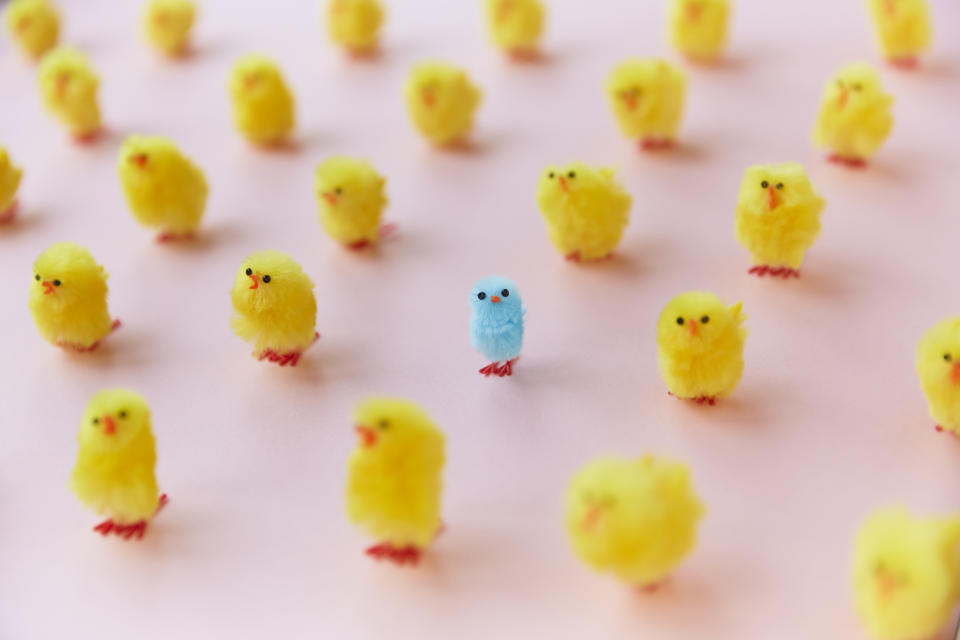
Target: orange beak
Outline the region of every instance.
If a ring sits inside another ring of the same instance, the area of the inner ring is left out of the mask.
[[[501,298],[499,296],[495,295],[494,295],[492,296],[491,297],[491,302],[494,303],[499,303],[501,302]]]
[[[591,531],[596,526],[603,514],[603,510],[601,506],[597,504],[591,504],[588,509],[581,524],[582,528],[587,531]]]
[[[244,88],[249,89],[256,85],[258,80],[256,75],[246,75],[243,79]]]
[[[30,26],[31,22],[31,18],[28,16],[22,16],[16,24],[16,31],[21,32],[25,30]]]
[[[509,0],[504,1],[499,3],[497,7],[496,16],[496,22],[502,22],[506,20],[511,12],[513,7],[512,6],[513,3]]]
[[[116,424],[112,417],[108,416],[103,416],[102,421],[104,426],[103,430],[104,434],[109,435],[113,435],[116,430]]]
[[[775,196],[775,190],[774,186],[768,186],[769,198],[769,208],[772,210],[776,208],[777,204]]]
[[[61,74],[56,77],[56,89],[58,94],[62,95],[65,91],[69,82],[69,76]]]
[[[695,22],[699,20],[701,13],[701,6],[697,3],[688,3],[685,8],[688,20]]]
[[[154,22],[160,25],[166,24],[169,18],[166,12],[159,12],[154,14],[153,18]]]
[[[568,188],[567,183],[563,176],[558,176],[558,180],[561,187],[564,192],[567,193],[569,192]]]
[[[424,89],[421,92],[421,97],[423,101],[427,107],[433,107],[436,101],[436,96],[434,92],[430,90]]]
[[[366,448],[371,448],[377,443],[377,433],[369,427],[361,425],[355,425],[355,430],[360,438],[360,444]]]
[[[337,203],[337,195],[327,192],[323,192],[322,197],[332,206]]]
[[[55,289],[53,283],[45,280],[41,283],[44,288],[44,295],[49,295],[54,293]]]
[[[953,364],[950,375],[951,384],[956,385],[960,384],[960,361]]]
[[[838,99],[838,105],[841,109],[844,108],[848,100],[849,94],[848,90],[842,88],[840,95]]]
[[[689,320],[689,333],[691,337],[695,337],[697,334],[697,325],[695,320]]]
[[[258,289],[259,285],[259,281],[258,276],[252,274],[248,276],[253,282],[253,284],[248,288],[252,290],[257,289]]]
[[[896,590],[899,585],[895,577],[886,572],[880,572],[876,577],[879,593],[882,600],[889,600]]]
[[[146,154],[140,153],[141,154],[136,154],[130,157],[129,161],[141,168],[145,167],[148,159]]]
[[[896,3],[892,0],[887,0],[884,4],[885,11],[888,15],[893,16],[896,12]]]
[[[638,100],[636,95],[629,93],[624,96],[624,100],[628,108],[632,110],[636,108]]]

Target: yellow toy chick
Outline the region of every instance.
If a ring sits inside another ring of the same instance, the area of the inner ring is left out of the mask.
[[[104,536],[113,533],[128,540],[134,536],[138,539],[142,538],[149,522],[167,502],[167,496],[159,493],[154,470],[156,458],[150,411],[143,397],[133,391],[122,389],[102,390],[92,397],[84,413],[78,435],[79,447],[75,466],[70,477],[70,487],[84,506],[99,514],[107,514],[109,518],[93,528]]]
[[[745,319],[740,302],[728,308],[713,293],[693,291],[681,294],[669,301],[660,316],[657,327],[658,359],[661,375],[672,396],[713,405],[717,399],[725,398],[732,394],[738,385],[743,371],[743,351],[747,332],[742,326]]]
[[[77,141],[89,141],[96,137],[101,129],[101,118],[97,96],[99,81],[97,75],[83,54],[78,51],[67,48],[57,48],[44,56],[39,67],[39,83],[41,96],[48,110],[60,119]]]
[[[884,92],[877,72],[867,63],[854,63],[843,67],[825,87],[814,133],[814,145],[830,150],[829,160],[853,167],[861,167],[866,164],[866,160],[876,152],[887,138],[893,126],[893,119],[891,114],[892,96]]]
[[[857,610],[870,635],[879,640],[912,640],[932,638],[950,622],[960,600],[960,516],[954,515],[942,518],[921,518],[913,516],[902,508],[893,507],[876,511],[864,523],[856,536],[853,563],[853,578]]]
[[[53,244],[36,259],[29,294],[29,307],[40,335],[49,342],[64,349],[80,352],[89,352],[95,350],[101,341],[121,325],[119,320],[111,320],[107,305],[107,275],[102,266],[98,265],[88,250],[73,243],[62,242]]]
[[[683,70],[660,59],[630,59],[616,66],[608,76],[606,88],[610,107],[623,134],[630,139],[637,140],[641,149],[659,149],[672,147],[683,114],[686,90],[686,76]]]
[[[867,0],[868,9],[873,20],[878,40],[881,47],[891,64],[904,68],[916,67],[918,55],[928,48],[931,40],[931,22],[927,0]]]
[[[740,244],[749,250],[754,264],[749,273],[761,276],[768,274],[785,278],[798,277],[805,254],[820,233],[820,215],[826,201],[815,192],[803,166],[797,163],[752,165],[746,169],[740,188],[736,210],[735,235]]]
[[[543,31],[545,9],[541,0],[486,0],[486,12],[488,32],[495,45],[516,59],[531,59],[537,57],[540,39]]]
[[[144,10],[142,21],[142,29],[147,41],[163,54],[171,57],[184,54],[188,50],[191,31],[195,21],[196,11],[195,3],[191,0],[148,0]]]
[[[379,0],[329,0],[327,7],[327,30],[332,41],[354,55],[359,56],[369,55],[375,52],[379,45],[379,32],[384,19],[384,12]]]
[[[313,283],[300,266],[285,253],[271,249],[250,254],[243,262],[237,273],[231,293],[231,299],[235,312],[231,320],[231,326],[235,334],[254,345],[254,357],[261,361],[265,359],[283,366],[296,366],[303,352],[320,337],[316,330],[316,303],[313,291]]]
[[[916,368],[928,405],[930,415],[936,422],[936,429],[960,436],[960,316],[947,317],[927,331],[919,343],[916,354]]]
[[[693,489],[688,466],[680,462],[648,454],[638,459],[602,458],[589,462],[576,473],[567,491],[565,513],[567,532],[576,555],[595,570],[609,573],[643,591],[655,590],[695,546],[697,527],[705,509]]]
[[[13,165],[5,148],[0,145],[0,225],[10,223],[15,219],[17,211],[17,201],[16,196],[22,176],[22,169]]]
[[[327,159],[317,167],[315,177],[315,188],[319,210],[320,223],[330,237],[349,249],[360,249],[377,243],[384,228],[380,224],[382,213],[388,203],[384,190],[385,180],[368,162],[347,156],[335,156]]]
[[[142,225],[159,230],[158,241],[165,241],[191,237],[199,226],[205,209],[208,192],[208,187],[202,170],[180,152],[173,142],[164,137],[132,135],[126,138],[119,152],[117,170],[127,204],[134,216]]]
[[[347,514],[350,521],[362,527],[379,542],[365,551],[375,559],[386,559],[400,565],[407,563],[417,564],[424,550],[442,529],[440,513],[445,446],[444,435],[421,409],[412,403],[396,398],[370,398],[359,405],[354,412],[355,429],[359,437],[358,446],[350,456],[346,494]]]
[[[229,90],[232,101],[233,116],[236,128],[253,143],[266,146],[283,144],[295,125],[294,99],[277,65],[270,59],[258,54],[242,56],[234,65],[229,78]]]
[[[726,43],[730,8],[728,0],[670,0],[668,11],[668,27],[671,42],[676,49],[692,60],[702,62],[709,62],[721,56]]]
[[[59,36],[60,24],[60,16],[55,6],[46,0],[11,0],[3,12],[3,21],[12,41],[15,41],[24,53],[31,58],[36,59],[40,58],[57,44]]]
[[[596,260],[610,257],[619,243],[629,219],[629,211],[632,201],[631,197],[614,178],[614,169],[590,167],[581,162],[572,162],[564,167],[548,166],[538,181],[536,199],[545,221],[550,241],[567,260]]]
[[[404,93],[410,117],[416,129],[435,146],[446,146],[461,142],[472,126],[474,113],[481,100],[481,91],[472,84],[466,72],[442,62],[430,61],[419,63],[412,68],[404,87]]]

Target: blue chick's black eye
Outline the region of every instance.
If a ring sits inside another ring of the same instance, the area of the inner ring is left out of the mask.
[[[684,318],[682,317],[678,317],[676,320],[677,324],[679,325],[683,325],[684,323]]]
[[[776,185],[776,189],[781,190],[782,190],[784,186],[782,182],[778,182]]]
[[[247,276],[251,276],[253,272],[251,268],[247,268],[245,271],[245,273]]]
[[[761,182],[761,188],[766,189],[770,186],[769,185],[768,181],[765,180]]]
[[[701,323],[704,324],[709,323],[710,319],[708,315],[705,315],[701,317]]]
[[[53,282],[54,286],[58,287],[61,286],[61,282],[59,279],[55,279]]]
[[[943,356],[944,361],[949,362],[953,359],[949,353],[944,353]]]
[[[483,300],[487,298],[486,293],[481,291],[477,294],[477,298],[480,300]]]
[[[503,297],[507,297],[511,294],[510,293],[508,289],[503,289],[501,292],[501,296]]]
[[[568,173],[568,177],[571,179],[575,178],[576,177],[576,173],[573,171],[569,171]]]
[[[265,275],[262,277],[262,281],[265,283],[269,283],[271,280],[271,276],[269,275]]]
[[[39,274],[35,274],[35,280],[39,281],[41,280],[41,276]]]

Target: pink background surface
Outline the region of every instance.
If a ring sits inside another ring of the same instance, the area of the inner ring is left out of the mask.
[[[4,362],[0,367],[0,638],[216,637],[862,638],[851,604],[848,570],[852,533],[870,509],[897,501],[923,512],[957,508],[960,442],[934,432],[913,369],[913,349],[924,329],[957,308],[957,168],[960,164],[960,8],[950,0],[935,1],[935,48],[917,73],[880,70],[896,100],[893,136],[867,171],[829,166],[808,142],[822,84],[838,66],[860,58],[880,63],[860,2],[738,0],[728,60],[717,68],[691,68],[688,109],[679,150],[639,156],[615,128],[600,87],[609,67],[626,56],[666,54],[661,2],[553,2],[543,63],[513,66],[488,46],[475,2],[393,2],[381,58],[363,63],[346,59],[325,42],[314,3],[204,1],[193,57],[176,63],[159,60],[136,37],[137,3],[63,1],[66,41],[88,52],[102,76],[102,105],[110,135],[92,147],[77,147],[40,108],[32,66],[0,44],[0,139],[25,168],[20,222],[0,231]],[[698,547],[660,593],[644,597],[582,566],[570,553],[562,524],[562,497],[573,470],[595,455],[673,454],[689,461],[708,510]],[[369,393],[398,394],[420,402],[449,434],[443,534],[418,571],[377,564],[361,554],[368,540],[342,516],[346,458],[354,445],[348,411]],[[96,521],[66,489],[80,414],[93,391],[124,385],[143,392],[153,408],[160,484],[173,501],[139,544],[90,533]],[[692,287],[711,290],[749,313],[745,376],[736,396],[712,409],[669,399],[656,369],[654,325],[665,300]],[[802,161],[827,202],[823,232],[797,282],[747,277],[748,257],[732,238],[733,208],[742,169],[753,162]],[[289,251],[315,280],[322,339],[293,371],[256,363],[228,327],[230,284],[242,257],[262,247]],[[567,264],[549,246],[532,194],[542,166],[573,159],[616,165],[634,200],[631,224],[615,260],[586,266]],[[127,215],[113,167],[121,138],[134,132],[170,135],[207,171],[212,191],[202,238],[192,245],[160,246]],[[111,273],[110,307],[125,325],[93,356],[68,355],[40,341],[28,314],[26,292],[34,256],[58,239],[86,244]],[[333,246],[316,224],[311,175],[317,162],[332,152],[365,156],[388,177],[389,215],[401,231],[376,253],[356,255]],[[467,66],[485,93],[471,152],[436,152],[409,128],[398,91],[411,61],[434,55]],[[298,150],[283,153],[253,150],[231,130],[224,79],[233,58],[254,49],[278,58],[298,98]],[[476,278],[495,272],[516,279],[529,311],[524,356],[513,379],[482,380],[467,334],[469,289]]]

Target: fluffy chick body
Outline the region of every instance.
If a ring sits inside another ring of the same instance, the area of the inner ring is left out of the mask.
[[[668,11],[668,28],[671,42],[676,49],[688,57],[699,60],[708,61],[715,59],[722,53],[726,44],[730,9],[728,0],[671,0]]]
[[[927,401],[930,414],[939,427],[960,436],[960,316],[953,316],[942,320],[924,334],[918,345],[916,355],[916,370]]]
[[[345,246],[357,248],[379,242],[382,214],[388,203],[384,188],[386,180],[367,162],[347,156],[335,156],[327,159],[318,166],[315,173],[315,190],[319,211],[319,219],[322,227],[331,238]]]
[[[38,59],[57,45],[60,28],[60,16],[55,6],[46,0],[12,0],[5,8],[3,14],[3,22],[11,38],[28,57]]]
[[[474,114],[481,100],[481,92],[470,80],[465,71],[439,61],[428,61],[416,64],[409,74],[404,86],[404,94],[410,118],[415,128],[427,139],[436,146],[445,146],[462,140],[472,127]]]
[[[329,0],[327,7],[327,29],[329,36],[333,42],[355,54],[367,54],[377,49],[379,41],[379,32],[384,20],[384,12],[380,0]]]
[[[6,149],[0,145],[0,221],[6,220],[12,215],[17,193],[22,175],[22,169],[13,164]]]
[[[946,626],[960,601],[960,516],[955,515],[942,518],[918,518],[901,508],[895,507],[878,510],[867,519],[856,535],[853,564],[853,578],[857,609],[870,635],[879,640],[908,640],[933,637]]]
[[[77,50],[60,47],[43,56],[39,69],[39,86],[42,99],[48,110],[58,118],[76,138],[85,138],[94,134],[101,129],[101,118],[97,95],[99,83],[98,77],[85,56]]]
[[[652,586],[663,580],[694,548],[698,523],[704,512],[704,507],[693,489],[688,466],[679,462],[651,455],[646,455],[638,459],[602,458],[590,462],[576,473],[567,491],[565,513],[567,532],[575,553],[584,562],[596,570],[613,574],[620,579],[638,587]]]
[[[928,4],[926,0],[867,0],[867,5],[873,21],[878,41],[885,55],[892,61],[911,62],[930,45],[931,37],[931,24]]]
[[[509,363],[519,357],[522,347],[524,331],[524,316],[526,311],[519,291],[515,283],[510,279],[498,276],[491,276],[480,279],[473,287],[470,297],[471,310],[470,325],[470,333],[471,345],[494,365],[501,361]],[[480,371],[491,374],[501,374],[501,368],[494,366]],[[512,374],[512,365],[504,365],[508,369],[502,375]]]
[[[843,67],[825,87],[814,132],[814,144],[826,148],[839,159],[862,161],[873,155],[888,137],[893,125],[891,110],[893,98],[883,90],[877,72],[867,63],[854,63]]]
[[[142,20],[142,29],[148,42],[165,55],[174,56],[184,53],[189,47],[190,36],[196,15],[196,4],[191,0],[149,0],[145,7]]]
[[[529,55],[537,50],[543,31],[545,12],[543,4],[540,0],[486,0],[485,5],[488,32],[493,42],[504,51],[516,55]]]
[[[252,142],[261,145],[272,145],[282,143],[290,134],[295,124],[294,99],[277,65],[267,57],[251,53],[237,60],[231,71],[228,85],[232,103],[233,118],[236,128]]]
[[[675,138],[683,113],[686,90],[686,76],[683,70],[660,59],[630,59],[616,66],[608,76],[606,87],[609,105],[621,130],[626,137],[643,141],[669,142]]]

